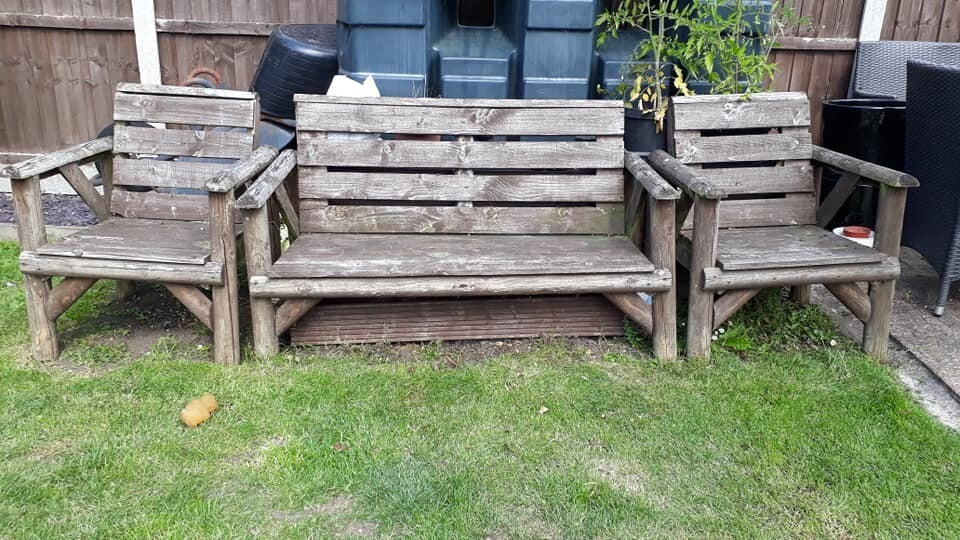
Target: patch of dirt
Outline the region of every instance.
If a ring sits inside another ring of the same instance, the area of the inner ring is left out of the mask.
[[[238,456],[231,460],[235,463],[247,464],[256,467],[264,465],[265,454],[275,448],[286,446],[289,441],[287,437],[281,436],[275,436],[258,445],[257,448],[251,450]]]
[[[355,514],[355,502],[351,497],[341,494],[336,496],[331,500],[324,503],[309,505],[298,511],[274,512],[273,517],[280,520],[293,522],[302,521],[317,516],[325,516],[331,518],[336,522],[344,522],[332,531],[332,538],[353,538],[370,537],[376,535],[379,528],[379,523],[367,521],[356,521],[349,518]]]
[[[72,195],[42,194],[41,198],[45,224],[53,226],[88,226],[100,222],[79,196]],[[12,199],[11,195],[6,193],[0,193],[0,223],[15,223]]]

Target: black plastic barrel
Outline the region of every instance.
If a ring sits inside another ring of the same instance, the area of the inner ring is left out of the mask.
[[[903,170],[905,148],[906,102],[886,99],[840,99],[823,102],[822,144],[825,148],[897,170]],[[865,182],[860,184],[855,192],[837,214],[830,226],[856,225],[875,226],[877,195],[875,185]],[[826,197],[837,181],[837,175],[824,174],[820,197]]]
[[[272,32],[250,89],[259,93],[261,111],[264,115],[286,119],[294,119],[293,95],[297,93],[324,94],[338,71],[336,25],[298,24],[279,26]]]

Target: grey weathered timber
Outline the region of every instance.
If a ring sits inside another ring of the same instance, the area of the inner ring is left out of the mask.
[[[636,291],[662,292],[672,287],[672,276],[666,270],[656,270],[650,273],[579,275],[522,276],[406,277],[373,279],[357,278],[312,278],[286,279],[255,276],[250,278],[251,296],[285,298],[328,298],[414,296],[475,296],[561,294],[598,292],[603,293],[614,293]]]
[[[661,150],[656,150],[649,156],[649,160],[655,170],[665,178],[674,183],[681,189],[693,196],[710,199],[720,199],[726,197],[726,193],[698,171],[690,168],[680,161]]]
[[[214,285],[222,282],[224,270],[221,263],[208,262],[202,265],[96,259],[87,259],[72,257],[41,255],[34,251],[24,251],[19,256],[19,269],[26,274],[89,277],[104,279],[182,283],[193,283],[201,285]]]
[[[289,330],[297,321],[314,307],[322,301],[318,298],[290,298],[283,301],[277,310],[275,320],[275,331],[277,336],[281,335]]]
[[[309,131],[297,140],[303,140],[298,150],[298,163],[305,166],[330,166],[408,168],[450,168],[473,169],[522,168],[552,169],[557,168],[611,168],[623,166],[623,140],[534,142],[477,141],[471,142],[451,141],[377,140],[310,139]]]
[[[605,298],[621,310],[642,329],[647,333],[652,334],[654,329],[652,307],[635,293],[606,293]]]
[[[809,304],[812,300],[812,286],[808,284],[809,285],[795,285],[790,287],[790,299],[798,305],[805,306]]]
[[[646,161],[644,157],[640,154],[635,152],[625,152],[624,167],[642,187],[647,192],[656,200],[675,200],[680,198],[680,192],[663,179]]]
[[[783,93],[773,94],[757,93],[746,99],[741,95],[707,95],[690,97],[678,96],[674,98],[676,105],[672,111],[671,120],[675,130],[703,131],[708,130],[764,128],[777,128],[786,126],[805,127],[811,124],[809,101],[804,93],[787,94]]]
[[[920,186],[918,180],[911,175],[849,156],[817,146],[813,150],[813,159],[822,164],[851,173],[863,178],[892,187],[907,188]]]
[[[218,361],[235,364],[239,359],[235,246],[237,230],[233,207],[233,187],[238,186],[254,160],[265,166],[275,155],[274,150],[252,153],[259,113],[255,93],[122,84],[118,88],[114,110],[116,137],[100,139],[62,151],[42,156],[8,168],[11,176],[35,175],[12,182],[21,250],[19,265],[25,280],[33,353],[39,359],[54,360],[59,352],[55,320],[100,278],[117,280],[117,297],[123,300],[133,296],[135,281],[159,281],[203,323],[214,331],[214,349]],[[58,169],[102,222],[62,239],[47,243],[40,204],[38,181]],[[164,155],[240,159],[240,163],[221,163],[130,159],[140,153]],[[78,166],[101,156],[102,197]],[[168,188],[204,189],[215,176],[226,192],[208,195],[192,195],[167,192]],[[127,122],[142,121],[169,123],[166,130],[130,126]],[[212,302],[197,285],[212,288]],[[56,288],[50,288],[54,276],[65,276]],[[222,125],[243,128],[225,131]]]
[[[245,132],[230,132],[207,130],[179,129],[160,129],[123,125],[116,125],[114,133],[114,151],[122,153],[151,154],[216,158],[240,158],[249,155],[249,149],[253,144],[253,133],[249,131]]]
[[[101,221],[107,221],[110,217],[110,212],[105,200],[95,189],[90,179],[86,177],[78,164],[74,163],[62,165],[59,169],[62,175],[76,192],[92,211]]]
[[[915,178],[811,145],[809,106],[803,94],[774,93],[750,96],[708,96],[678,97],[671,102],[668,146],[676,153],[675,163],[660,152],[651,156],[652,164],[667,180],[684,189],[698,210],[721,192],[734,197],[719,202],[717,216],[705,211],[687,217],[681,200],[678,257],[691,271],[691,286],[688,328],[688,356],[708,356],[710,331],[720,326],[762,288],[790,286],[792,298],[802,304],[809,300],[810,284],[824,283],[855,315],[866,321],[863,348],[874,357],[882,358],[886,352],[893,288],[900,271],[898,259],[905,187],[916,185]],[[822,229],[853,192],[861,176],[882,184],[876,249],[867,248]],[[814,167],[819,164],[839,169],[845,174],[835,189],[818,206]],[[869,298],[855,284],[860,281],[871,281]],[[701,215],[709,216],[710,224],[697,222]],[[713,299],[716,292],[726,292],[717,300]],[[691,164],[684,169],[678,162]]]
[[[326,205],[313,199],[301,201],[301,228],[303,232],[330,233],[459,233],[484,234],[622,234],[624,230],[623,206],[604,207],[496,206],[367,206]]]
[[[257,179],[237,201],[237,208],[244,209],[256,209],[264,206],[276,190],[289,176],[296,166],[296,152],[292,150],[284,150],[260,175]]]
[[[650,258],[655,267],[664,269],[676,277],[675,207],[677,201],[670,199],[657,200],[651,194],[647,200],[648,220],[646,226]],[[674,359],[677,355],[677,344],[676,303],[677,291],[676,286],[653,296],[653,323],[652,334],[654,355],[661,359]]]
[[[612,100],[587,100],[541,99],[532,100],[520,99],[467,99],[431,98],[378,97],[378,98],[318,95],[314,94],[296,94],[293,99],[297,103],[322,103],[347,104],[375,106],[379,105],[417,107],[454,107],[470,109],[485,108],[536,108],[611,109],[622,113],[622,104]],[[623,119],[615,117],[615,122]],[[580,135],[590,135],[589,131]]]
[[[289,234],[291,239],[295,240],[300,237],[301,233],[300,219],[293,201],[284,185],[280,184],[276,189],[274,195],[284,220],[287,225]]]
[[[223,170],[207,182],[205,187],[207,191],[220,193],[232,191],[258,175],[276,158],[278,153],[275,148],[265,145],[258,148],[232,166]]]
[[[708,291],[717,291],[747,288],[767,288],[791,285],[839,283],[846,283],[868,281],[895,281],[901,273],[897,258],[889,257],[880,263],[866,264],[847,264],[799,268],[727,271],[714,267],[703,269],[703,288]]]
[[[370,172],[328,172],[319,167],[301,167],[299,175],[300,198],[312,199],[460,201],[513,201],[534,202],[541,201],[564,202],[622,202],[624,194],[624,178],[622,169],[599,169],[596,174],[573,174],[565,175],[543,174],[488,174],[479,172],[473,175],[411,173],[386,171]],[[672,192],[673,188],[666,186]]]
[[[38,156],[25,161],[3,167],[0,171],[0,177],[6,177],[13,180],[30,178],[48,173],[70,163],[86,160],[110,151],[113,147],[113,137],[105,137],[90,141],[62,150]]]
[[[249,211],[244,213],[244,243],[248,275],[265,275],[270,269],[270,265],[273,260],[272,253],[272,242],[268,212],[268,206],[250,201]],[[260,356],[269,356],[279,352],[273,303],[269,298],[258,298],[254,297],[250,299],[254,345],[255,352]],[[256,184],[266,183],[262,176]],[[265,175],[274,168],[271,164]]]

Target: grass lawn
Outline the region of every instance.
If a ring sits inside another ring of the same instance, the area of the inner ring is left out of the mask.
[[[747,310],[720,337],[712,362],[656,363],[643,342],[566,340],[526,343],[313,349],[227,369],[205,361],[210,353],[191,340],[160,338],[143,355],[124,344],[131,330],[121,322],[89,326],[93,319],[132,308],[112,304],[110,284],[102,284],[70,311],[60,325],[69,336],[62,362],[37,366],[26,359],[28,336],[14,244],[0,246],[0,402],[0,537],[344,537],[485,538],[790,537],[960,537],[960,437],[937,424],[897,385],[890,369],[859,354],[852,343],[837,336],[816,308],[786,307],[770,296]],[[191,431],[178,424],[179,408],[206,390],[218,397],[222,408],[205,424]],[[164,326],[147,313],[148,325]]]

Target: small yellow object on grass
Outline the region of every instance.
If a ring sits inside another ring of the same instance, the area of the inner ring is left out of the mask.
[[[210,418],[212,412],[218,409],[218,405],[216,399],[209,393],[205,393],[199,398],[191,401],[180,411],[180,420],[188,427],[196,427]]]

